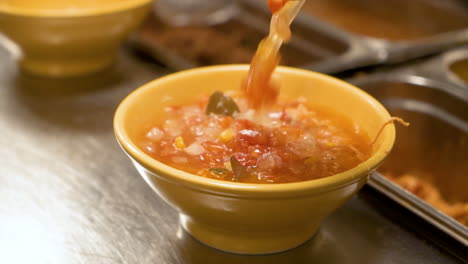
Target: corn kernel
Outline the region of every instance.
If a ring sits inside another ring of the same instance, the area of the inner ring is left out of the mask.
[[[230,162],[226,162],[225,161],[224,166],[227,170],[232,171],[232,166]]]
[[[219,139],[224,143],[226,143],[230,141],[234,136],[234,132],[230,129],[225,129],[227,130],[222,131],[219,136]]]
[[[180,149],[184,149],[186,147],[183,137],[179,136],[178,135],[175,139],[175,146]]]
[[[333,147],[337,145],[336,144],[332,142],[328,142],[325,144],[329,147]]]

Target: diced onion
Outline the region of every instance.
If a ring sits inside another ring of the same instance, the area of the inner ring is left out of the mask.
[[[257,166],[262,169],[273,169],[276,167],[280,167],[282,164],[282,159],[277,154],[270,152],[269,153],[265,153],[259,158],[257,162]]]
[[[146,135],[147,138],[152,140],[157,141],[161,140],[164,136],[164,132],[160,129],[157,127],[153,127]]]
[[[304,135],[298,140],[290,142],[287,145],[287,149],[298,157],[301,158],[306,158],[311,156],[315,154],[317,150],[316,147],[316,142],[314,138],[312,136],[308,135]]]
[[[205,152],[205,150],[202,145],[199,144],[201,143],[196,142],[194,143],[193,143],[184,149],[187,154],[192,155],[199,155]]]
[[[180,135],[182,131],[182,125],[179,121],[171,119],[167,120],[166,120],[164,124],[164,129],[169,135],[174,137]]]

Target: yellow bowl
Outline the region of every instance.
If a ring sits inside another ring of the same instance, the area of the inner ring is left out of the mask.
[[[277,252],[296,247],[313,236],[316,232],[322,219],[344,203],[364,185],[373,170],[382,162],[393,146],[395,135],[394,125],[386,127],[377,142],[370,158],[353,169],[325,178],[297,183],[275,184],[252,184],[229,182],[205,178],[172,168],[146,155],[138,146],[136,139],[146,123],[161,120],[164,107],[191,101],[202,94],[207,95],[216,90],[237,90],[248,69],[248,65],[231,65],[200,68],[176,73],[153,81],[136,90],[123,101],[118,108],[114,120],[114,130],[118,141],[144,179],[153,189],[159,195],[179,212],[182,226],[197,239],[206,244],[224,251],[251,254],[260,254]],[[367,131],[371,137],[375,136],[382,124],[391,118],[385,108],[368,94],[349,84],[325,75],[309,71],[284,67],[279,67],[276,72],[280,81],[282,95],[290,97],[304,96],[313,105],[322,105],[331,107],[349,117]]]
[[[109,66],[114,60],[118,46],[143,19],[149,9],[151,0],[42,0],[7,0],[0,2],[0,32],[3,33],[21,48],[23,56],[20,60],[20,64],[24,70],[40,75],[55,76],[71,76],[94,72]]]

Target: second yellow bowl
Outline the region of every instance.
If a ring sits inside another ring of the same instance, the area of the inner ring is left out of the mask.
[[[63,77],[90,73],[98,71],[112,64],[116,56],[117,50],[122,41],[138,26],[148,12],[152,0],[107,0],[81,1],[73,0],[69,1],[57,0],[9,0],[0,2],[0,31],[20,47],[22,54],[20,61],[21,67],[28,72],[40,75]]]

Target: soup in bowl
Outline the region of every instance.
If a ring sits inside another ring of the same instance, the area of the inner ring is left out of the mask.
[[[317,177],[308,171],[308,165],[299,166],[300,171],[296,175],[286,167],[271,174],[281,180],[269,182],[254,180],[265,174],[264,163],[256,163],[265,153],[276,152],[276,148],[263,148],[261,155],[255,156],[257,152],[239,154],[242,150],[228,152],[225,160],[206,164],[213,167],[190,170],[199,165],[187,155],[189,166],[178,166],[185,161],[178,159],[172,162],[159,155],[163,150],[162,137],[152,130],[155,126],[167,137],[172,136],[173,140],[169,145],[175,149],[175,153],[202,155],[209,150],[206,144],[200,143],[205,152],[186,150],[197,140],[184,134],[172,133],[164,124],[176,107],[194,105],[218,91],[228,95],[237,92],[249,69],[249,65],[229,65],[208,67],[179,72],[150,82],[130,94],[118,107],[114,120],[114,129],[118,141],[144,179],[158,195],[179,212],[182,226],[198,240],[210,246],[229,252],[252,254],[260,254],[278,252],[295,247],[309,239],[316,233],[323,218],[345,203],[365,184],[371,174],[391,150],[395,137],[395,130],[393,124],[384,127],[380,135],[376,137],[382,127],[391,117],[383,106],[367,93],[347,83],[326,75],[305,70],[278,66],[275,74],[281,88],[281,96],[287,103],[297,100],[311,111],[318,109],[330,109],[334,113],[330,116],[340,116],[352,124],[359,137],[358,144],[368,144],[368,154],[356,163],[329,175],[325,174]],[[239,103],[238,112],[232,116],[233,135],[226,137],[235,142],[236,137],[242,138],[241,128],[235,129],[235,122],[245,118],[241,100],[233,97]],[[233,157],[242,169],[242,174],[236,173],[232,163],[219,168]],[[294,162],[315,163],[307,155],[302,157],[294,156]],[[230,146],[222,134],[212,141]],[[275,137],[271,136],[266,142],[257,142],[256,146],[271,145]],[[214,168],[215,177],[203,174],[204,169],[209,172]],[[215,178],[221,171],[227,174],[226,178]],[[147,140],[153,140],[153,149],[148,149]],[[275,131],[275,125],[265,124],[271,131]],[[284,165],[285,160],[283,154],[277,154]],[[277,126],[290,124],[285,121]],[[191,129],[184,125],[182,130]],[[301,132],[307,128],[300,127]],[[366,137],[370,140],[360,140]],[[289,177],[296,179],[288,181]]]

